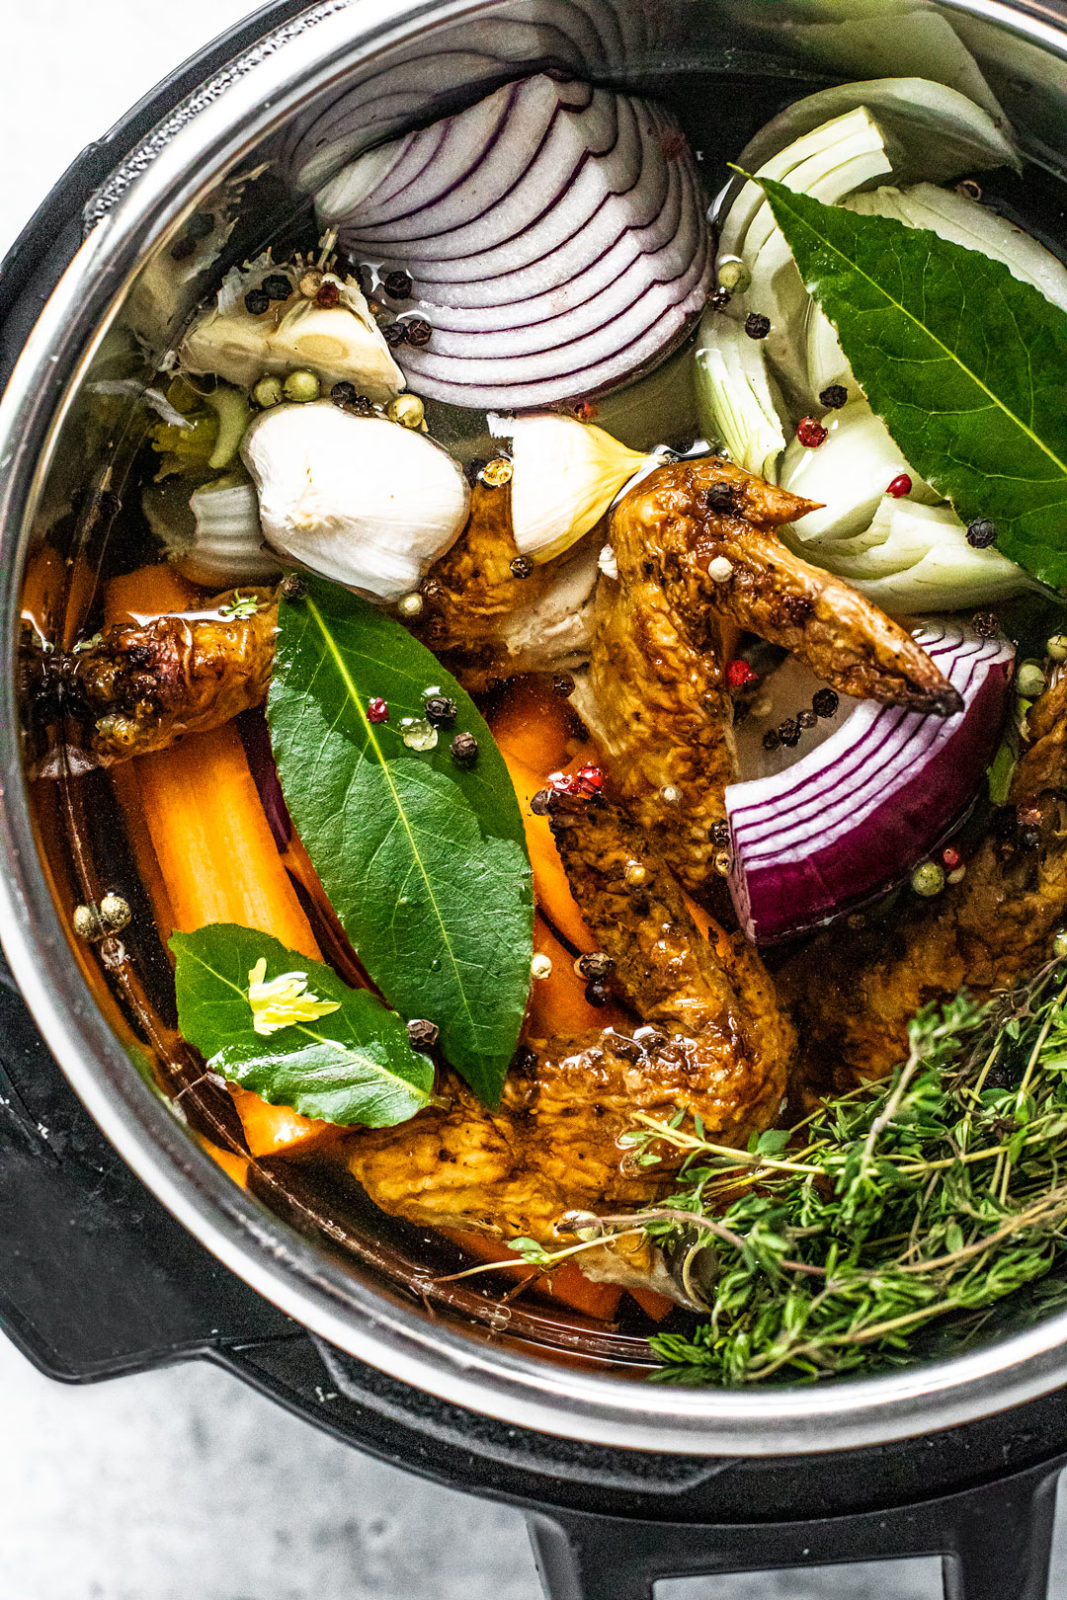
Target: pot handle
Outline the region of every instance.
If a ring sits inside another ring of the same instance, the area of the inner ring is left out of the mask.
[[[293,1336],[296,1325],[225,1269],[158,1203],[107,1143],[73,1093],[42,1040],[0,954],[0,1326],[41,1370],[54,1378],[74,1382],[110,1377],[199,1354],[219,1354],[234,1345]]]
[[[1057,1481],[1063,1460],[1013,1477],[922,1504],[811,1522],[713,1526],[637,1522],[601,1516],[533,1513],[528,1516],[529,1533],[546,1600],[652,1600],[655,1583],[673,1577],[713,1577],[785,1568],[816,1568],[829,1565],[930,1556],[941,1557],[944,1600],[1047,1600]]]

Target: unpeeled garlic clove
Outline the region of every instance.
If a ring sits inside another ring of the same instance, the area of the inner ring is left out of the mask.
[[[625,484],[651,459],[623,445],[602,429],[559,414],[528,414],[507,420],[495,419],[495,431],[510,438],[512,459],[511,506],[513,533],[520,553],[537,563],[550,560],[574,544],[599,521]]]
[[[265,547],[255,487],[244,480],[223,479],[195,490],[189,499],[195,522],[193,543],[180,562],[181,570],[191,579],[208,587],[267,583],[279,575],[281,569],[273,552]]]
[[[267,541],[277,552],[319,574],[384,602],[394,603],[418,585],[431,564],[452,545],[468,519],[470,491],[458,463],[427,436],[379,418],[356,416],[328,402],[280,406],[263,413],[246,435],[242,454],[258,491],[261,525]]]

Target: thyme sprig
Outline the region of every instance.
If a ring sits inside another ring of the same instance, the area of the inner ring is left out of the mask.
[[[830,1099],[793,1131],[764,1134],[742,1155],[706,1139],[700,1126],[643,1117],[629,1138],[633,1159],[648,1165],[665,1142],[685,1152],[677,1190],[645,1227],[674,1260],[692,1299],[704,1300],[710,1314],[690,1333],[660,1333],[651,1340],[667,1380],[734,1384],[817,1377],[914,1360],[917,1340],[940,1323],[960,1349],[987,1327],[997,1301],[1048,1276],[1067,1251],[1067,970],[1053,963],[1015,992],[980,1007],[965,994],[922,1011],[911,1021],[908,1058],[888,1080]]]

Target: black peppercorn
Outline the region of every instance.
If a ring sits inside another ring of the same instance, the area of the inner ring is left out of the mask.
[[[412,318],[407,321],[406,328],[407,341],[414,347],[424,347],[430,342],[433,330],[431,324],[423,318]]]
[[[1021,849],[1028,850],[1037,849],[1041,841],[1040,828],[1033,826],[1027,826],[1020,829],[1018,835],[1018,842]]]
[[[744,326],[746,334],[754,340],[761,340],[767,337],[771,328],[770,318],[760,313],[752,312],[747,316]]]
[[[713,311],[724,311],[730,303],[731,299],[730,291],[721,287],[714,290],[709,297],[708,304]]]
[[[735,499],[733,486],[726,482],[717,482],[712,484],[706,492],[705,498],[708,508],[715,511],[728,511],[734,508]]]
[[[778,731],[773,729],[764,733],[762,741],[763,748],[768,751],[774,751],[779,747],[780,743]]]
[[[995,614],[990,612],[980,612],[975,614],[972,620],[972,625],[975,631],[980,637],[988,639],[996,638],[1000,632],[1000,626],[999,621]]]
[[[196,247],[196,241],[187,234],[178,239],[171,248],[170,255],[174,261],[179,262],[187,259],[194,254]]]
[[[449,726],[455,721],[457,714],[457,706],[454,700],[445,696],[434,695],[426,699],[424,709],[427,720],[435,727]]]
[[[966,531],[967,542],[973,547],[978,549],[987,548],[994,543],[996,536],[996,526],[989,518],[979,518],[969,524]]]
[[[842,409],[846,404],[848,399],[847,389],[838,383],[829,386],[820,393],[819,398],[820,403],[825,409],[832,410]]]
[[[805,709],[798,712],[796,718],[798,726],[802,729],[810,729],[817,725],[818,717],[814,710],[809,710]]]
[[[580,976],[589,981],[603,981],[614,970],[615,960],[603,952],[592,952],[581,955],[576,964]]]
[[[426,1052],[433,1049],[437,1042],[439,1035],[439,1028],[430,1021],[423,1019],[415,1019],[407,1022],[407,1030],[410,1044],[414,1050]]]
[[[297,573],[289,573],[282,580],[279,586],[279,592],[284,599],[291,601],[303,598],[307,591],[307,585],[305,579]]]
[[[454,762],[458,765],[464,767],[472,767],[478,759],[479,748],[477,739],[467,731],[457,735],[452,741],[450,747],[450,753]]]
[[[830,688],[822,688],[814,693],[812,697],[812,709],[818,718],[830,718],[836,714],[840,703],[838,694]]]
[[[543,789],[534,794],[530,802],[530,811],[537,816],[546,816],[550,814],[552,807],[552,797],[550,791]]]
[[[794,747],[799,743],[802,731],[795,719],[786,718],[779,726],[778,735],[781,743],[790,748]]]
[[[399,319],[384,326],[381,330],[386,343],[391,347],[397,347],[405,343],[408,338],[408,324]]]
[[[281,274],[272,274],[264,279],[260,287],[263,292],[267,294],[271,301],[283,301],[289,298],[292,293],[292,286],[289,278]]]
[[[533,564],[527,557],[519,555],[510,562],[510,570],[515,579],[526,579],[530,577],[533,571]]]
[[[261,315],[269,309],[271,302],[269,295],[261,289],[256,289],[248,292],[244,298],[244,305],[249,314],[255,316]]]
[[[399,270],[387,273],[383,280],[383,287],[386,293],[390,298],[400,300],[410,299],[414,285],[412,279],[407,272]]]
[[[730,836],[729,823],[724,819],[714,823],[709,830],[709,836],[712,842],[719,846],[728,846]]]
[[[575,690],[575,680],[571,672],[560,672],[553,677],[552,690],[555,695],[561,698],[568,698]]]
[[[586,985],[585,996],[587,1003],[596,1008],[605,1007],[611,1001],[611,994],[606,984],[598,980],[593,980]]]
[[[189,221],[185,231],[188,236],[196,241],[204,240],[215,230],[216,220],[214,214],[210,212],[196,212]]]
[[[342,409],[354,415],[366,417],[374,415],[374,407],[368,397],[359,393],[351,382],[342,381],[334,385],[330,392],[330,399]]]

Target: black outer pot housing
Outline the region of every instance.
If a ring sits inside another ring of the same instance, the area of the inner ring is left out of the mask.
[[[518,1429],[438,1400],[357,1361],[304,1330],[224,1268],[166,1211],[117,1156],[68,1087],[0,958],[0,1326],[39,1370],[61,1382],[89,1383],[194,1358],[210,1359],[317,1426],[382,1460],[455,1488],[526,1508],[534,1550],[548,1600],[649,1600],[658,1579],[928,1555],[942,1557],[946,1600],[1046,1600],[1057,1474],[1067,1462],[1067,1392],[1060,1391],[995,1417],[912,1440],[819,1457],[715,1458],[611,1450]],[[0,266],[0,388],[6,383],[34,322],[83,239],[83,212],[100,185],[171,109],[268,31],[310,9],[305,0],[274,0],[176,70],[70,166]]]

